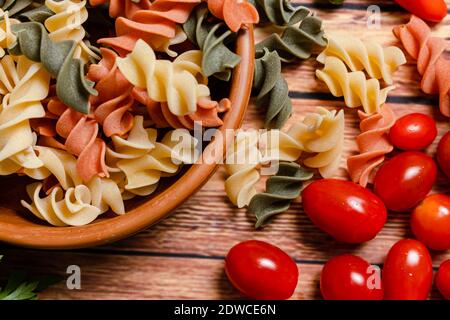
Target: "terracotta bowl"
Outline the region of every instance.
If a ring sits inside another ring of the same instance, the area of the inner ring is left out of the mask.
[[[0,241],[23,247],[47,249],[64,249],[88,247],[110,243],[134,234],[148,227],[166,217],[200,188],[214,172],[217,166],[217,161],[211,161],[211,157],[220,160],[223,156],[228,139],[220,139],[221,135],[216,135],[203,151],[202,160],[206,157],[210,161],[202,161],[192,165],[175,177],[165,183],[168,187],[160,186],[162,191],[155,195],[144,198],[137,198],[127,201],[127,213],[120,216],[109,214],[105,214],[91,224],[80,227],[53,227],[34,217],[20,205],[20,199],[28,199],[25,190],[25,185],[31,181],[26,178],[14,176],[0,178]],[[243,120],[250,95],[253,73],[254,45],[252,27],[240,31],[236,45],[236,51],[241,57],[241,62],[234,70],[229,97],[232,103],[232,108],[224,117],[224,124],[219,131],[225,135],[227,129],[234,129],[239,128]],[[224,150],[219,154],[213,156],[214,150]]]

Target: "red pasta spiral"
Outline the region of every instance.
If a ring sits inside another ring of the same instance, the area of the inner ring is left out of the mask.
[[[352,180],[364,187],[372,181],[374,169],[384,161],[385,155],[393,150],[393,146],[389,140],[388,136],[388,132],[395,122],[395,114],[387,104],[384,104],[377,113],[369,114],[359,111],[358,114],[361,120],[360,125],[361,134],[356,139],[357,144],[360,154],[351,156],[347,160],[348,171]]]
[[[411,57],[417,61],[417,69],[422,76],[421,89],[428,94],[439,94],[439,104],[441,113],[450,118],[450,62],[444,58],[443,53],[447,47],[447,43],[444,39],[431,36],[431,31],[428,25],[422,20],[412,14],[410,21],[406,25],[396,26],[393,30],[394,34],[402,43],[405,49]]]
[[[135,7],[126,11],[126,8],[122,9],[113,10],[113,14],[120,14],[122,11],[124,15],[117,18],[115,23],[116,37],[99,39],[98,43],[109,46],[115,49],[119,54],[123,56],[132,51],[137,40],[141,39],[148,43],[155,49],[164,46],[168,41],[176,36],[177,32],[177,25],[186,22],[192,10],[202,0],[155,0],[149,6],[145,0],[143,4],[138,5],[144,8],[137,11]]]
[[[90,80],[96,82],[95,88],[98,92],[98,96],[91,96],[90,100],[95,120],[102,125],[104,134],[108,137],[115,135],[124,135],[132,128],[133,122],[133,116],[130,111],[134,104],[134,100],[130,95],[133,86],[129,83],[117,67],[115,61],[117,54],[110,50],[105,48],[101,48],[102,60],[97,64],[90,65],[87,77]]]

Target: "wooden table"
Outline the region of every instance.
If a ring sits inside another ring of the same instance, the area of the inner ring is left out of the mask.
[[[67,277],[66,270],[69,265],[78,265],[82,269],[81,290],[68,290],[64,280],[40,294],[41,299],[233,299],[242,297],[229,284],[224,273],[224,257],[229,249],[238,242],[249,239],[258,239],[270,242],[280,247],[294,257],[300,270],[300,280],[293,299],[317,299],[321,297],[318,287],[320,273],[323,265],[329,258],[342,253],[353,253],[363,257],[373,264],[382,264],[387,251],[397,240],[412,236],[409,227],[409,213],[391,213],[386,226],[374,240],[358,246],[338,243],[312,225],[303,212],[301,202],[295,201],[288,212],[280,215],[265,229],[256,231],[253,226],[254,218],[243,209],[239,210],[233,207],[225,196],[224,187],[225,172],[221,167],[208,183],[195,195],[168,218],[157,225],[135,236],[109,246],[74,251],[52,252],[25,250],[3,246],[1,252],[5,257],[0,269],[0,275],[19,267],[38,274],[59,274]],[[385,45],[398,44],[391,31],[392,26],[407,22],[409,14],[403,11],[389,0],[372,1],[358,0],[345,0],[343,7],[335,8],[326,2],[305,0],[299,3],[312,9],[323,19],[326,30],[375,39]],[[333,98],[324,85],[316,80],[314,72],[319,65],[311,59],[299,65],[286,66],[284,70],[293,98],[294,114],[289,123],[297,121],[307,112],[315,110],[315,106],[344,107],[342,100]],[[390,95],[390,103],[398,116],[412,112],[421,112],[433,115],[438,122],[439,137],[450,129],[448,120],[439,115],[436,98],[423,95],[418,86],[420,78],[412,61],[408,58],[408,64],[401,67],[394,77],[396,88]],[[346,176],[346,159],[349,154],[356,152],[355,137],[359,132],[356,111],[346,108],[345,154],[341,162],[340,177]],[[381,29],[368,29],[366,11],[370,4],[378,4],[381,10]],[[262,125],[262,115],[251,104],[247,113],[244,128],[256,128]],[[436,35],[447,38],[450,33],[450,17],[433,30]],[[432,253],[435,269],[444,260],[450,258],[450,252],[444,253]],[[449,181],[441,174],[434,192],[448,190]],[[427,151],[434,154],[438,138]],[[431,298],[440,298],[435,288]]]

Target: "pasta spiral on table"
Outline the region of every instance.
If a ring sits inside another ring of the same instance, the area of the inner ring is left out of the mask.
[[[185,52],[179,56],[173,61],[156,59],[154,51],[143,40],[138,40],[134,49],[126,58],[117,58],[116,61],[118,67],[125,77],[134,85],[141,88],[146,88],[149,96],[153,101],[160,102],[167,102],[168,108],[174,115],[181,116],[197,111],[197,102],[199,98],[210,96],[210,92],[207,86],[207,78],[202,74],[201,63],[202,55],[201,51],[193,50]]]
[[[252,85],[252,89],[256,94],[256,107],[266,107],[265,120],[265,128],[281,128],[289,118],[292,112],[292,103],[289,97],[289,89],[286,81],[281,74],[281,61],[276,51],[269,52],[267,49],[264,49],[261,56],[257,55],[256,57],[254,71],[254,80]]]
[[[344,97],[346,106],[352,108],[362,107],[366,113],[370,114],[378,111],[382,104],[386,102],[388,92],[395,88],[392,86],[380,89],[380,82],[376,79],[367,79],[362,71],[348,72],[344,62],[336,57],[330,56],[325,59],[324,64],[325,65],[323,70],[316,70],[316,75],[320,80],[324,81],[333,96],[338,97]]]
[[[260,176],[258,169],[261,161],[261,155],[258,146],[259,134],[255,131],[251,131],[247,132],[243,131],[237,131],[232,148],[228,152],[225,161],[225,168],[229,176],[225,182],[225,188],[227,195],[231,202],[239,208],[246,206],[250,203],[252,197],[256,194],[256,190],[255,186]]]
[[[40,194],[45,184],[38,182],[31,184],[27,186],[27,192],[32,201],[30,204],[22,199],[21,204],[39,218],[42,219],[55,226],[67,226],[65,225],[78,226],[88,224],[98,217],[101,213],[105,212],[110,208],[115,212],[122,215],[125,211],[121,193],[117,185],[113,180],[106,178],[95,177],[86,184],[82,184],[81,178],[78,174],[76,168],[76,158],[65,151],[46,147],[36,146],[39,156],[44,166],[34,170],[25,170],[24,173],[38,180],[54,177],[58,183],[47,190],[45,190],[47,195],[41,199]]]
[[[289,2],[283,1],[257,1],[257,8],[264,13],[264,20],[282,28],[280,32],[275,32],[255,45],[255,66],[253,88],[253,93],[256,97],[256,106],[266,106],[265,127],[281,128],[291,115],[292,109],[292,104],[289,97],[289,90],[286,82],[281,73],[281,62],[289,63],[299,59],[303,60],[309,58],[315,46],[326,46],[321,20],[311,15],[310,11],[303,7],[293,8]]]
[[[257,220],[255,227],[258,228],[262,226],[272,217],[277,214],[287,210],[293,200],[299,197],[304,181],[311,179],[313,176],[313,172],[306,170],[296,163],[294,162],[281,162],[278,171],[274,176],[269,177],[266,182],[266,188],[265,192],[256,194],[251,200],[249,204],[249,211],[255,215]]]
[[[419,73],[422,77],[421,84],[422,91],[428,94],[439,94],[439,105],[441,113],[445,116],[450,117],[450,83],[449,79],[450,69],[450,61],[444,57],[444,52],[448,46],[444,39],[431,36],[431,31],[429,26],[422,20],[416,16],[412,15],[410,20],[407,24],[398,26],[393,29],[395,36],[399,39],[410,56],[417,61],[417,68]]]
[[[229,81],[231,77],[231,72],[240,61],[240,57],[228,48],[226,44],[236,38],[235,34],[225,28],[223,22],[210,21],[207,7],[201,4],[192,12],[187,21],[183,24],[183,28],[189,40],[200,47],[203,53],[202,62],[203,73],[208,77],[213,75],[217,78],[225,81]]]
[[[43,164],[36,156],[33,147],[36,142],[36,138],[30,127],[30,119],[43,117],[45,113],[44,109],[40,101],[47,97],[50,78],[41,63],[35,63],[22,56],[18,58],[17,65],[11,56],[7,55],[1,59],[0,71],[3,75],[0,87],[0,93],[4,95],[1,106],[0,113],[0,174],[4,175],[14,173],[21,169],[34,169],[39,167]]]
[[[115,62],[117,57],[116,53],[109,49],[101,48],[100,50],[102,58],[98,64],[90,64],[88,71],[87,78],[96,83],[95,88],[98,92],[98,96],[91,96],[90,100],[95,120],[102,125],[104,134],[108,137],[115,135],[124,135],[130,130],[133,124],[133,117],[130,111],[135,102],[131,94],[133,86],[125,77],[118,68]]]
[[[37,62],[41,62],[46,70],[56,79],[56,91],[58,96],[64,104],[82,113],[88,114],[89,110],[89,96],[98,94],[93,88],[93,83],[85,78],[84,73],[84,65],[82,61],[73,57],[77,44],[73,41],[53,42],[49,37],[48,33],[42,25],[36,22],[27,22],[18,24],[12,26],[12,31],[17,35],[17,41],[15,45],[10,48],[10,53],[16,55],[24,55],[31,60]]]
[[[115,23],[116,37],[99,39],[98,43],[110,46],[116,50],[122,56],[133,50],[138,40],[144,41],[157,51],[162,51],[172,56],[177,54],[169,49],[170,45],[181,43],[186,40],[186,36],[182,30],[177,24],[182,24],[187,20],[193,8],[200,3],[200,0],[154,0],[147,9],[138,10],[128,17],[118,17]]]
[[[344,142],[345,119],[343,109],[336,113],[336,110],[329,111],[323,107],[318,107],[316,112],[308,113],[302,121],[294,124],[290,130],[289,135],[302,144],[304,152],[316,154],[314,156],[306,158],[303,162],[304,165],[311,168],[317,168],[322,177],[327,178],[332,177],[339,166],[343,150]]]
[[[328,44],[326,48],[317,58],[319,62],[324,63],[327,57],[332,56],[336,57],[342,60],[351,71],[361,71],[365,70],[371,78],[382,79],[388,84],[393,84],[392,75],[400,65],[406,64],[406,59],[400,48],[393,46],[383,47],[378,43],[374,41],[362,41],[356,37],[346,36],[332,36],[328,38]]]
[[[355,183],[358,183],[364,187],[373,179],[374,170],[385,160],[385,155],[393,150],[393,146],[389,139],[388,135],[390,128],[395,124],[395,115],[387,103],[380,108],[379,112],[370,115],[359,111],[358,114],[361,120],[360,125],[361,133],[356,139],[358,149],[360,154],[351,156],[347,160],[348,171],[351,178]]]
[[[53,41],[57,42],[67,40],[72,40],[78,45],[73,54],[73,58],[79,58],[85,62],[87,62],[91,59],[99,60],[101,58],[83,41],[86,35],[86,32],[82,25],[88,19],[88,13],[86,7],[86,0],[65,0],[61,1],[53,0],[46,0],[45,3],[46,7],[55,13],[46,19],[44,23],[45,26],[49,32],[49,38]]]
[[[265,49],[277,52],[283,62],[292,62],[298,59],[304,60],[310,58],[313,50],[315,46],[322,47],[328,43],[324,37],[324,32],[322,28],[322,21],[318,18],[314,16],[307,16],[302,20],[298,26],[289,26],[284,29],[281,34],[273,33],[269,36],[255,45],[255,49],[257,53]]]

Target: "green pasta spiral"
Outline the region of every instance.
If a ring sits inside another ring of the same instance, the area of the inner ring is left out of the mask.
[[[302,20],[310,14],[310,10],[302,6],[294,7],[289,0],[248,0],[257,8],[260,18],[260,23],[264,24],[269,23],[279,26],[284,26],[296,24]]]
[[[326,42],[322,28],[322,21],[311,14],[310,10],[301,6],[295,7],[287,0],[253,0],[254,4],[258,10],[262,23],[271,24],[281,28],[281,34],[274,33],[255,45],[255,66],[253,93],[256,97],[256,103],[258,107],[266,106],[265,127],[281,128],[290,117],[292,109],[292,104],[290,100],[287,84],[281,73],[281,62],[290,63],[299,60],[304,60],[310,57],[315,46],[325,46]]]
[[[267,49],[263,49],[262,51],[258,52],[255,61],[254,78],[252,88],[253,92],[257,92],[256,101],[256,107],[266,107],[265,124],[266,128],[272,127],[277,128],[281,128],[290,116],[292,111],[292,104],[288,95],[289,93],[289,89],[286,81],[281,74],[281,60],[276,51],[270,51]]]
[[[93,87],[94,83],[86,79],[84,73],[84,64],[81,60],[73,58],[73,54],[76,47],[76,43],[70,40],[58,42],[53,42],[49,37],[47,32],[42,24],[35,22],[27,22],[11,26],[13,31],[17,37],[17,43],[8,51],[15,55],[24,55],[31,60],[37,62],[41,62],[49,73],[56,78],[56,91],[57,95],[63,103],[79,112],[86,114],[89,113],[89,96],[98,94]]]
[[[33,2],[33,0],[0,0],[0,8],[4,11],[8,11],[10,17],[12,17],[30,6]]]
[[[43,5],[40,6],[29,10],[22,12],[17,16],[22,20],[43,23],[44,23],[46,19],[54,15],[54,12],[50,10],[47,6]]]
[[[274,33],[257,44],[255,48],[257,53],[265,48],[277,52],[283,62],[292,62],[298,59],[304,60],[310,58],[310,57],[315,46],[323,47],[328,43],[324,37],[324,32],[322,29],[322,22],[319,18],[312,16],[306,16],[298,26],[289,26],[284,29],[281,35]]]
[[[189,40],[198,46],[203,51],[202,66],[203,71],[206,76],[214,76],[220,80],[229,81],[231,77],[231,73],[234,68],[240,61],[240,57],[228,48],[226,44],[235,39],[236,34],[229,30],[224,23],[216,20],[211,20],[206,5],[200,5],[192,12],[186,23],[184,23],[183,28]]]
[[[255,227],[258,228],[264,225],[268,219],[277,214],[285,211],[289,208],[291,201],[297,198],[300,194],[304,181],[311,179],[313,176],[313,172],[306,170],[296,163],[294,162],[283,162],[279,164],[279,168],[277,174],[269,178],[266,182],[266,192],[257,194],[252,198],[249,207],[249,211],[255,214],[257,221]]]

